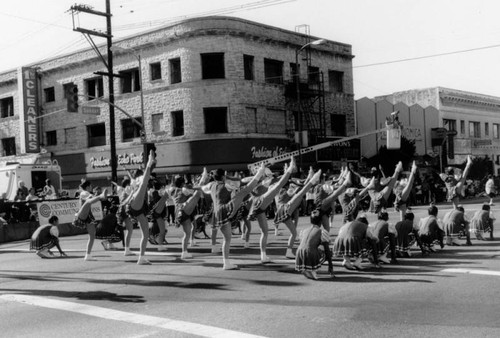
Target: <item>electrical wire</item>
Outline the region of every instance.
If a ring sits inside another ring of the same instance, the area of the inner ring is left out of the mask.
[[[411,61],[431,58],[451,55],[472,52],[482,50],[491,49],[500,47],[500,44],[492,45],[468,49],[449,52],[434,54],[416,57],[393,60],[375,63],[356,66],[353,66],[353,68],[360,68],[376,66],[390,64],[406,62]]]

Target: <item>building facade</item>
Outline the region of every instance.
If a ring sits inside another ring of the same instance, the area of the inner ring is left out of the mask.
[[[494,165],[494,173],[500,174],[500,97],[496,97],[475,93],[439,87],[398,92],[385,96],[377,97],[370,101],[366,98],[356,101],[358,125],[368,129],[367,119],[375,120],[378,115],[378,121],[384,121],[385,117],[393,111],[400,111],[400,118],[405,125],[418,129],[418,135],[408,134],[408,138],[416,140],[417,154],[436,156],[443,149],[433,140],[436,128],[446,129],[447,134],[453,134],[453,158],[447,158],[449,164],[462,164],[469,154],[476,157],[488,157]],[[370,143],[362,142],[362,154],[371,153],[375,150]],[[377,107],[382,113],[377,114],[369,113],[370,106]]]
[[[146,142],[154,142],[157,149],[157,172],[162,173],[200,172],[203,167],[242,170],[249,164],[294,149],[297,129],[310,132],[304,135],[309,144],[355,133],[351,45],[326,40],[320,45],[308,44],[318,39],[307,35],[240,19],[225,17],[206,17],[189,20],[113,42],[113,53],[115,80],[115,104],[145,125]],[[22,69],[0,74],[0,101],[1,107],[0,130],[0,161],[5,162],[28,158],[26,145],[29,138],[35,139],[36,128],[41,151],[47,153],[61,166],[65,187],[72,188],[84,177],[96,180],[108,180],[111,174],[110,167],[109,110],[106,101],[108,95],[108,78],[94,74],[108,71],[98,56],[91,48],[41,62]],[[142,163],[141,129],[125,114],[116,109],[115,133],[120,177],[125,174],[124,168],[134,168]],[[23,74],[32,69],[36,70],[38,108],[37,127],[27,125],[36,120],[27,114],[26,91],[22,88]],[[68,113],[66,87],[77,85],[80,109],[79,113]],[[106,48],[100,47],[101,54],[106,54]],[[319,160],[317,153],[310,161]],[[98,107],[98,114],[94,111],[90,107]],[[302,126],[297,122],[302,115]],[[34,135],[26,135],[29,129]]]

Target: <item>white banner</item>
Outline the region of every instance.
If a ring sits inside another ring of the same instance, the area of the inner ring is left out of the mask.
[[[75,215],[78,211],[80,206],[80,202],[77,198],[76,200],[47,201],[37,203],[37,207],[39,223],[40,225],[47,224],[50,217],[56,215],[59,219],[59,223],[72,223]],[[96,220],[100,220],[103,218],[103,214],[101,202],[97,202],[92,205],[91,210],[93,215]]]

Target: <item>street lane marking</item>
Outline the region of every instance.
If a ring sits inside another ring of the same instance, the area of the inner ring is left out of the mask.
[[[457,268],[451,268],[447,269],[441,270],[441,272],[458,273],[473,274],[483,275],[500,276],[500,271],[479,270]]]
[[[6,294],[0,295],[0,299],[15,302],[47,308],[72,312],[105,319],[109,319],[170,330],[206,337],[230,338],[234,337],[249,338],[262,338],[264,337],[245,333],[201,324],[171,319],[138,314],[83,304],[34,296],[14,294]]]

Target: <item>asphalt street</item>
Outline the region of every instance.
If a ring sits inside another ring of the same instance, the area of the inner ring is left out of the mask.
[[[42,259],[29,250],[28,241],[0,244],[0,336],[5,337],[249,337],[402,337],[500,337],[500,259],[500,240],[482,241],[472,239],[473,246],[449,246],[424,258],[417,248],[412,248],[412,258],[400,259],[399,265],[384,265],[380,270],[364,261],[364,271],[349,271],[342,268],[340,258],[335,260],[335,278],[330,278],[325,265],[320,273],[320,280],[313,281],[294,271],[294,261],[284,257],[288,232],[281,224],[281,235],[277,237],[270,231],[268,255],[274,262],[264,265],[260,263],[258,244],[260,230],[253,224],[250,249],[245,249],[239,235],[234,235],[231,255],[241,270],[223,271],[221,254],[211,254],[209,239],[198,240],[198,245],[190,250],[194,257],[188,260],[180,260],[180,230],[170,226],[168,236],[168,252],[159,252],[152,246],[148,246],[148,258],[154,264],[147,266],[136,265],[137,258],[123,256],[123,251],[105,251],[97,240],[94,246],[94,255],[98,261],[87,262],[83,260],[87,236],[61,237],[61,247],[68,253],[68,258]],[[480,208],[482,201],[475,200],[464,205],[468,214]],[[332,232],[332,240],[340,227],[340,215],[336,215]],[[136,229],[131,247],[137,252],[140,234]],[[426,206],[413,208],[418,219],[426,214]],[[452,206],[438,205],[440,218]],[[308,218],[300,219],[300,230],[308,225]],[[390,223],[397,220],[396,213],[390,211]],[[494,206],[493,210],[500,218],[500,207]],[[370,221],[375,220],[375,215],[369,215]]]

